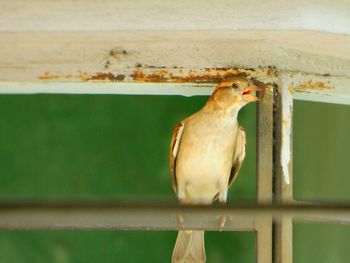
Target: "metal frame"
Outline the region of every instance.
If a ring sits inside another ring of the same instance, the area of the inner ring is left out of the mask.
[[[259,240],[264,240],[270,242],[258,244],[258,248],[270,255],[271,251],[266,249],[271,245],[271,228],[265,228],[272,223],[272,219],[277,220],[282,217],[288,217],[294,220],[330,222],[346,224],[350,224],[350,205],[329,204],[323,205],[288,204],[282,205],[272,204],[241,204],[221,206],[217,205],[209,206],[187,206],[175,204],[143,204],[115,203],[111,202],[105,203],[98,203],[6,203],[0,203],[0,230],[84,230],[88,229],[101,230],[111,229],[116,230],[134,230],[151,231],[189,229],[203,229],[211,231],[218,231],[220,226],[220,218],[224,215],[228,216],[223,231],[257,231]],[[181,225],[178,219],[179,214],[185,219]],[[263,262],[271,261],[270,257],[265,256]]]
[[[256,247],[257,263],[292,263],[292,220],[296,219],[324,221],[350,224],[350,206],[330,206],[295,204],[293,200],[292,183],[292,120],[293,98],[350,104],[349,79],[345,78],[309,75],[300,73],[282,72],[275,72],[274,75],[250,76],[265,83],[267,89],[257,107],[257,204],[251,204],[220,207],[202,207],[170,205],[140,205],[107,203],[81,204],[0,204],[0,230],[73,229],[167,230],[190,229],[219,230],[218,218],[223,215],[227,215],[228,219],[223,231],[255,231],[257,243]],[[126,94],[183,95],[187,96],[211,94],[214,84],[208,83],[199,84],[171,83],[77,83],[55,82],[30,83],[0,82],[0,93],[11,94],[35,93]],[[184,218],[184,224],[179,225],[178,214]]]
[[[283,87],[282,81],[275,91],[275,98],[274,127],[275,137],[274,154],[275,158],[274,169],[274,190],[275,188],[274,198],[275,202],[285,204],[291,203],[293,198],[293,184],[292,159],[292,122],[293,96],[290,90]],[[287,216],[282,216],[274,223],[274,262],[279,263],[293,263],[293,225],[292,218]]]
[[[273,139],[273,114],[274,92],[271,86],[270,89],[266,90],[265,94],[259,94],[260,99],[261,99],[257,106],[257,179],[257,202],[261,204],[271,204],[273,200]],[[256,263],[272,263],[273,261],[272,255],[273,251],[273,239],[272,217],[255,221],[256,229],[256,236],[257,234],[256,243],[257,248],[256,255]]]
[[[311,74],[292,71],[281,71],[271,68],[248,69],[240,68],[234,68],[230,69],[226,68],[217,69],[199,68],[186,69],[160,68],[149,68],[140,70],[138,74],[144,76],[136,79],[134,75],[127,76],[129,77],[122,81],[110,79],[98,79],[94,80],[76,79],[67,79],[59,75],[47,76],[47,79],[37,79],[34,81],[5,81],[0,78],[0,94],[107,94],[154,95],[159,95],[206,96],[211,94],[217,82],[221,79],[228,78],[234,76],[243,76],[249,78],[254,78],[266,84],[275,84],[290,91],[293,99],[328,103],[345,104],[350,105],[350,77],[346,76],[334,76]]]
[[[350,16],[344,10],[349,10],[350,4],[340,0],[263,1],[252,1],[249,5],[243,1],[222,0],[220,5],[213,5],[212,1],[191,0],[185,4],[168,0],[142,1],[106,0],[103,5],[93,0],[86,0],[83,6],[78,1],[66,0],[64,9],[56,7],[62,4],[58,1],[3,1],[0,19],[0,94],[34,94],[38,93],[95,94],[209,95],[218,80],[236,75],[255,79],[268,85],[270,89],[257,106],[257,205],[217,207],[206,208],[150,205],[146,206],[110,204],[31,204],[0,204],[0,229],[125,229],[154,230],[188,228],[203,228],[207,230],[217,230],[216,217],[223,213],[231,214],[233,219],[228,219],[224,230],[236,231],[257,231],[257,263],[292,262],[292,219],[298,218],[349,223],[349,207],[306,205],[294,205],[292,189],[292,119],[293,99],[350,104]],[[176,216],[179,212],[187,220],[180,226]],[[151,19],[145,20],[141,14],[147,14]],[[280,206],[270,205],[277,202]]]

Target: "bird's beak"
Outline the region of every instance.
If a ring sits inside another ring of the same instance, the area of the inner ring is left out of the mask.
[[[245,100],[249,102],[254,102],[259,100],[257,96],[253,94],[251,94],[259,90],[260,89],[255,86],[249,86],[244,89],[242,94],[244,99]]]

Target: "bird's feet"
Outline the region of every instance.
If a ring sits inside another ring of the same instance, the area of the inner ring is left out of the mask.
[[[178,221],[180,228],[183,228],[184,226],[184,219],[183,215],[179,214],[176,216],[178,217]]]
[[[224,228],[225,227],[227,222],[229,222],[233,220],[232,216],[228,215],[221,215],[218,217],[219,225],[219,231],[221,232]]]
[[[224,228],[226,223],[227,217],[226,215],[221,215],[218,217],[219,225],[219,231],[221,232]]]

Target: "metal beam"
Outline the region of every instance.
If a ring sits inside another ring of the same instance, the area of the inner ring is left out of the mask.
[[[77,79],[69,81],[60,78],[65,76],[55,75],[47,75],[48,80],[33,82],[0,81],[0,94],[119,94],[142,95],[160,95],[207,96],[211,94],[217,82],[223,79],[233,76],[242,76],[248,78],[254,78],[266,84],[278,84],[277,79],[283,79],[284,86],[292,93],[293,99],[350,105],[350,78],[333,76],[322,76],[297,72],[277,71],[267,68],[254,71],[251,69],[211,69],[194,69],[184,72],[179,69],[143,69],[144,77],[139,79],[134,80],[130,77],[128,81],[113,81],[113,77],[108,75],[107,76],[101,75],[101,80],[86,80],[89,78],[94,78],[94,76],[83,76],[82,79]],[[162,75],[166,71],[171,77]],[[200,79],[201,83],[197,83]]]
[[[275,91],[274,133],[275,137],[274,152],[275,159],[274,166],[274,201],[280,204],[287,204],[293,202],[293,184],[292,141],[293,99],[293,95],[288,82],[281,74],[279,80],[278,87]],[[281,216],[274,224],[274,263],[293,263],[293,224],[292,217],[286,216]]]
[[[68,30],[57,32],[39,31],[34,32],[5,32],[0,30],[0,81],[27,82],[44,82],[55,80],[62,82],[71,82],[91,80],[106,82],[110,81],[121,82],[139,77],[138,73],[143,73],[145,69],[152,69],[162,73],[184,70],[184,73],[198,69],[223,69],[244,68],[257,70],[273,66],[279,70],[295,72],[299,71],[317,75],[325,75],[350,77],[350,35],[340,35],[308,31],[279,30],[251,31],[234,30],[162,31],[122,31],[112,32],[100,31],[96,32],[82,31],[72,32]],[[203,73],[202,80],[206,77]]]
[[[257,105],[257,131],[256,135],[257,145],[257,202],[261,204],[271,204],[273,195],[272,181],[273,175],[273,117],[274,87],[270,85],[263,94],[259,94],[260,100]],[[273,235],[272,228],[272,217],[261,219],[255,221],[256,231],[256,263],[272,263],[272,255],[273,251],[272,240]]]
[[[328,222],[337,222],[350,223],[350,204],[346,205],[256,205],[247,204],[205,207],[193,206],[184,206],[171,204],[167,205],[137,205],[105,204],[101,203],[89,204],[49,204],[0,204],[0,230],[37,230],[72,229],[76,230],[85,229],[94,229],[98,230],[108,229],[131,230],[167,230],[190,229],[201,229],[219,231],[222,216],[227,216],[227,220],[223,231],[248,231],[259,230],[258,220],[262,221],[268,218],[293,217],[298,220],[314,220]],[[180,224],[179,215],[183,217],[184,224]]]
[[[345,104],[350,105],[350,78],[346,77],[338,76],[323,76],[310,74],[306,74],[301,72],[292,72],[280,71],[277,77],[282,83],[285,89],[291,92],[293,99],[320,102],[326,103]]]
[[[215,84],[205,83],[201,84],[191,83],[156,83],[134,82],[105,83],[97,82],[88,82],[84,83],[80,82],[60,82],[54,81],[52,82],[29,83],[23,82],[0,82],[0,94],[48,94],[96,94],[123,95],[170,95],[193,96],[207,96],[211,94],[214,88]]]

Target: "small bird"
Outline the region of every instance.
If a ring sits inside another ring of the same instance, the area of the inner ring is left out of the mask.
[[[217,199],[222,203],[226,202],[228,189],[235,179],[245,157],[246,149],[246,135],[244,129],[238,125],[237,115],[240,109],[248,103],[258,101],[257,97],[251,94],[259,89],[251,80],[239,78],[233,78],[220,82],[202,109],[182,121],[175,127],[171,141],[170,150],[170,159],[169,163],[174,191],[182,204],[195,204],[208,205]],[[178,234],[172,257],[172,263],[202,263],[206,261],[203,230],[180,230]]]

